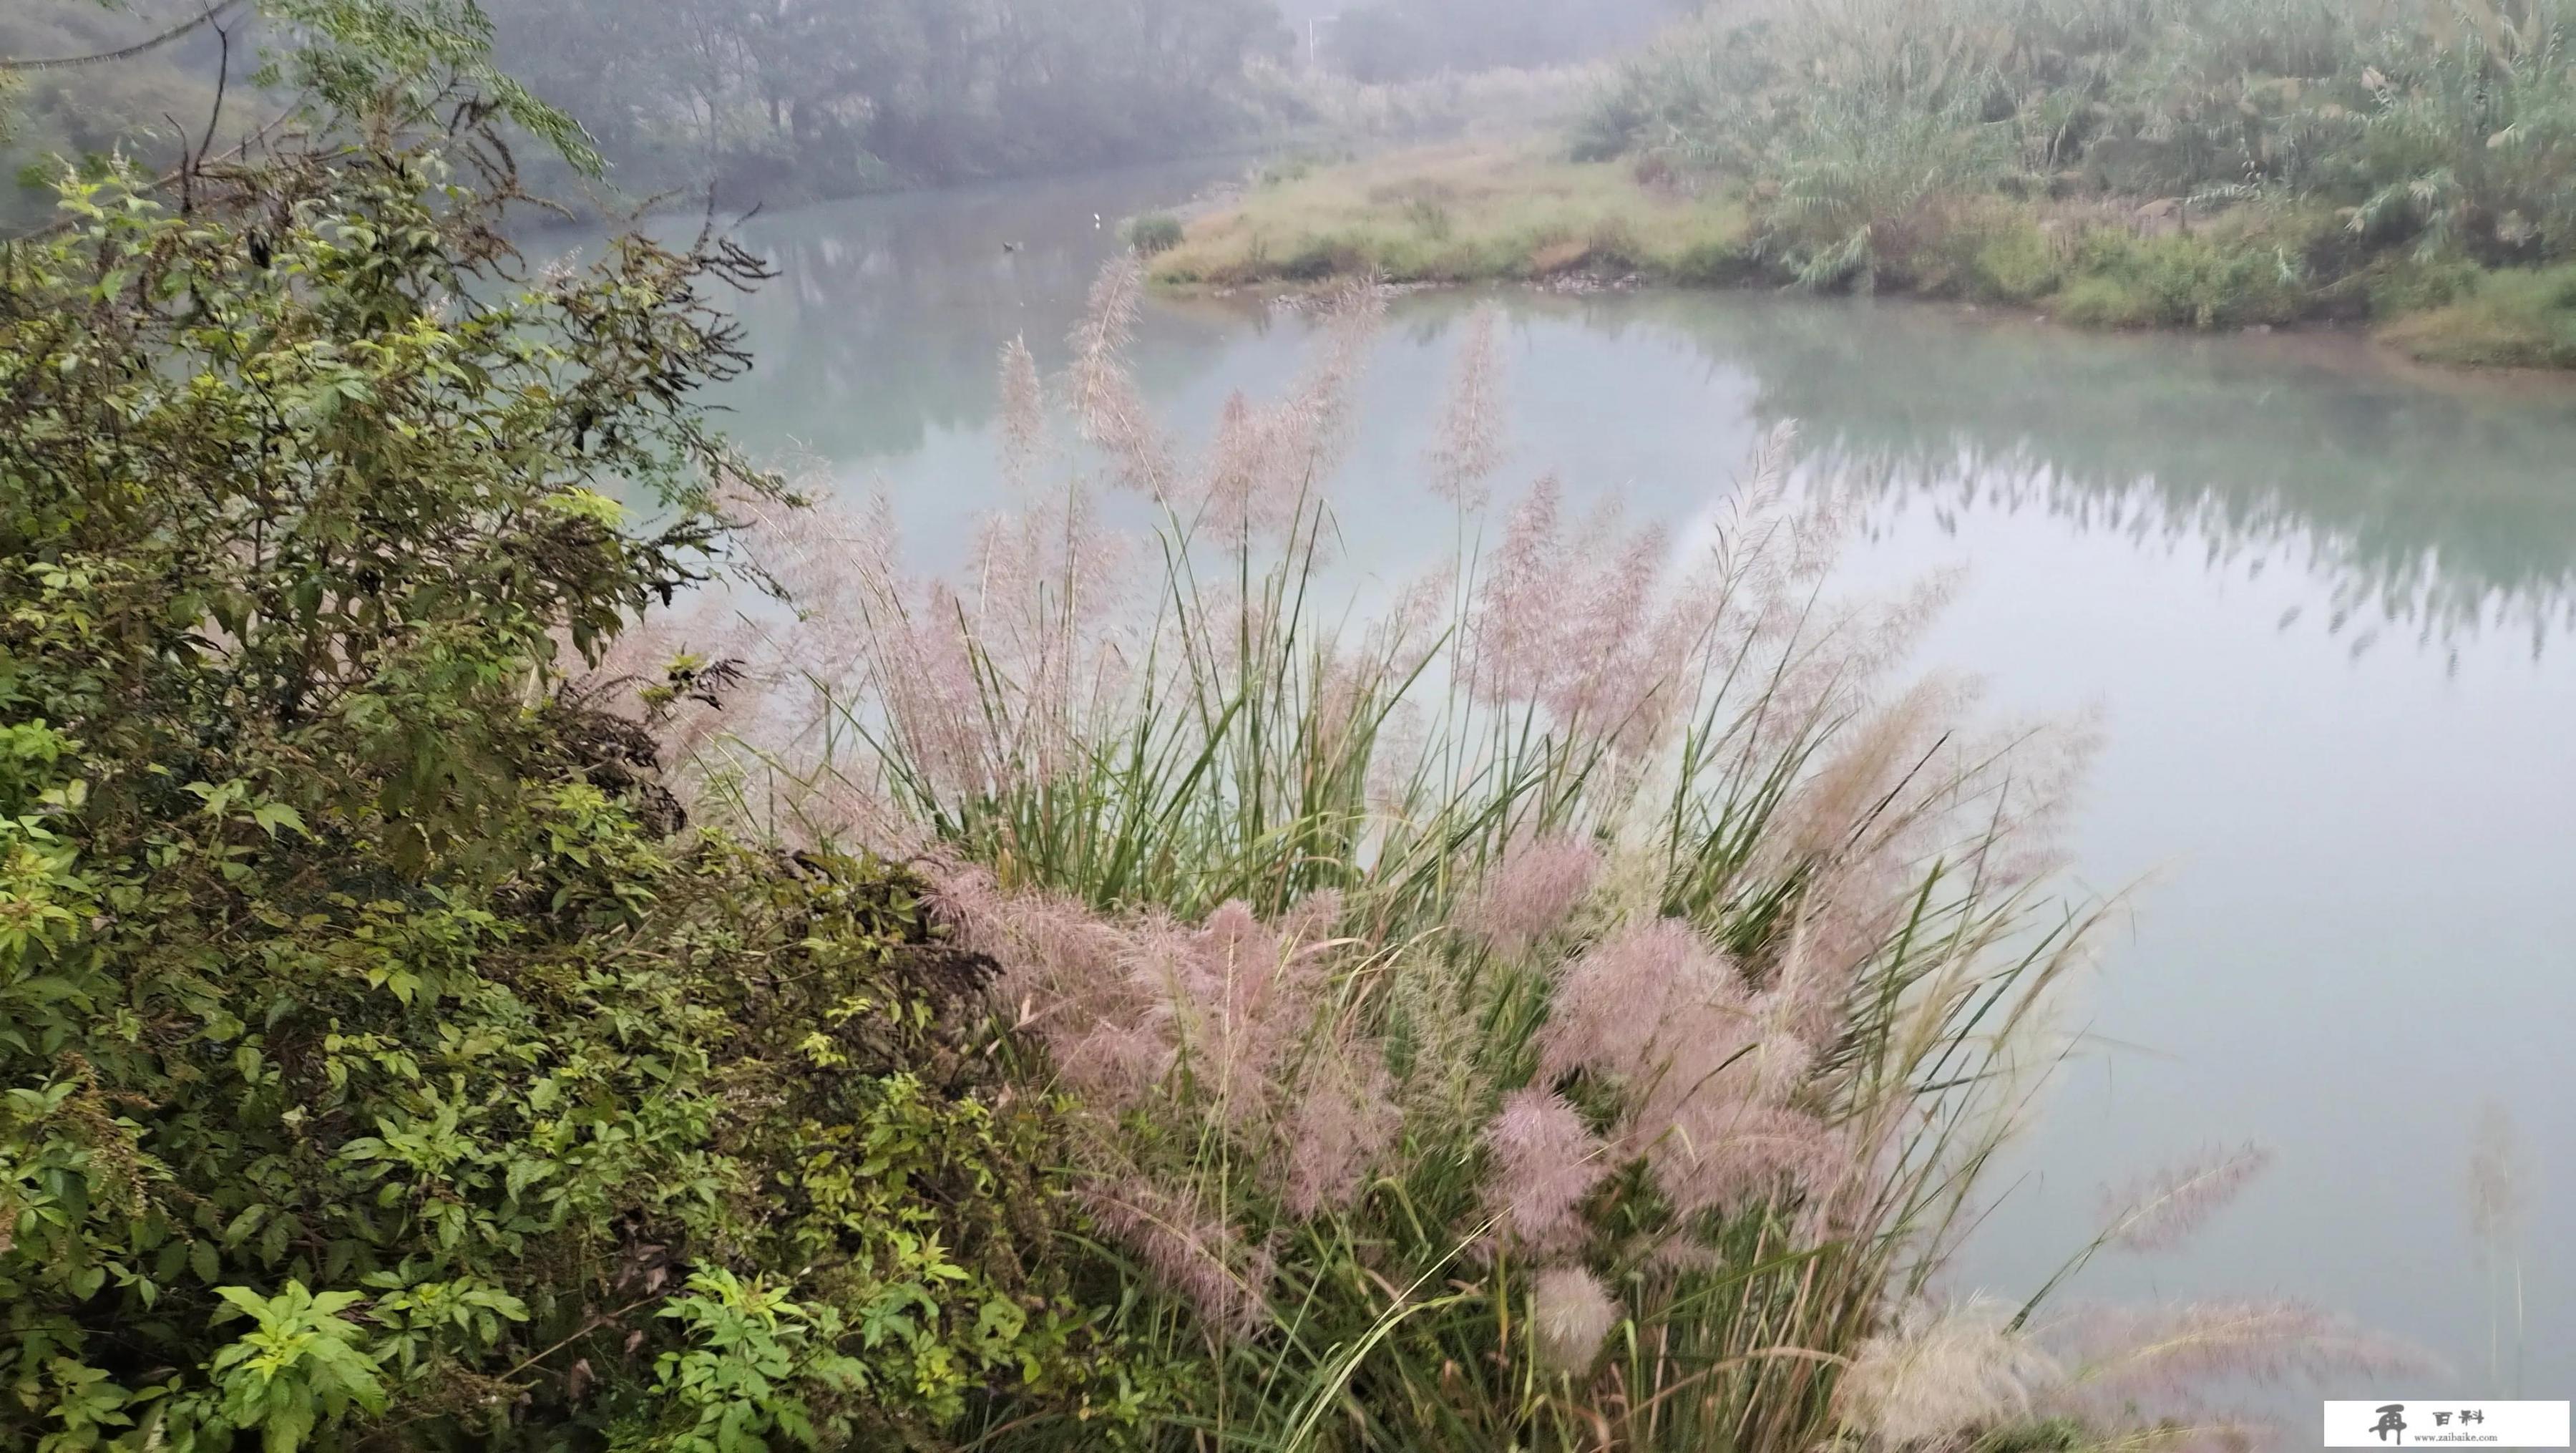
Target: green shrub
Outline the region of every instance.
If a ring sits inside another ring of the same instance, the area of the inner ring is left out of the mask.
[[[2088,232],[2078,245],[2056,311],[2066,321],[2093,327],[2175,327],[2201,330],[2295,321],[2306,314],[2311,301],[2303,268],[2288,247],[2259,239],[2225,239],[2204,233],[2145,237],[2106,227]]]
[[[2473,295],[2486,275],[2485,270],[2466,260],[2430,260],[2399,254],[2376,263],[2359,277],[2370,316],[2389,319],[2437,308]]]
[[[1139,252],[1148,256],[1155,256],[1180,246],[1186,235],[1185,225],[1176,215],[1158,212],[1134,218],[1126,228],[1129,244]]]
[[[63,232],[10,249],[0,320],[0,904],[0,1445],[35,1450],[367,1446],[720,1450],[917,1440],[996,1396],[1079,1406],[1097,1350],[1063,1283],[1044,1102],[1007,1094],[978,1048],[977,963],[938,944],[901,874],[826,853],[785,860],[710,836],[689,840],[640,726],[563,693],[565,673],[720,560],[716,482],[775,497],[777,486],[735,464],[690,399],[743,361],[712,290],[757,282],[758,264],[720,241],[681,251],[620,237],[587,272],[510,285],[495,216],[433,151],[360,149],[342,161],[284,160],[180,216],[112,179],[67,189]],[[687,662],[647,700],[710,692],[724,672]]]
[[[1270,275],[1280,279],[1303,282],[1315,282],[1358,273],[1371,268],[1371,253],[1356,240],[1347,237],[1329,235],[1302,239],[1295,249],[1276,259]]]
[[[2063,267],[2057,248],[2032,210],[2018,205],[1997,202],[1940,209],[1927,226],[1928,237],[1902,259],[1902,270],[1912,289],[1931,296],[2018,303],[2033,301],[2056,290]]]
[[[2054,291],[2062,272],[2054,244],[2034,221],[2019,218],[2015,224],[1998,227],[1978,237],[1967,272],[1975,297],[2006,302],[2029,302]]]
[[[2381,339],[2424,361],[2455,365],[2564,368],[2576,367],[2576,266],[2547,269],[2494,272],[2476,280],[2473,287],[2451,301],[2398,318],[2380,331]]]
[[[1693,243],[1679,253],[1670,268],[1670,281],[1684,285],[1703,286],[1735,285],[1753,280],[1761,275],[1760,262],[1740,240],[1708,238]]]

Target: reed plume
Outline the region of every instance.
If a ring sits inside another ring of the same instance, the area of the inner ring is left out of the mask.
[[[951,581],[908,573],[885,510],[821,511],[766,534],[799,616],[763,633],[767,679],[806,685],[814,701],[700,753],[697,769],[757,831],[838,803],[865,804],[924,865],[957,946],[992,957],[999,1052],[1067,1107],[1079,1193],[1131,1286],[1113,1330],[1143,1346],[1201,1348],[1213,1365],[1171,1416],[1217,1441],[1295,1444],[1325,1408],[1356,1408],[1352,1449],[1815,1447],[1844,1427],[1952,1431],[2021,1414],[2000,1373],[1928,1412],[1919,1368],[1986,1357],[2038,1380],[2015,1329],[1909,1310],[1980,1208],[1975,1188],[2018,1104],[2017,1067],[2046,1059],[2050,988],[2079,960],[2090,917],[2047,898],[2042,840],[2074,779],[2081,731],[1978,723],[1969,686],[1896,677],[1948,583],[1855,601],[1825,589],[1851,519],[1829,482],[1796,478],[1791,430],[1767,438],[1704,539],[1682,542],[1605,509],[1572,526],[1548,477],[1510,506],[1507,525],[1369,618],[1333,572],[1331,490],[1381,302],[1347,292],[1318,315],[1315,359],[1281,400],[1229,399],[1204,451],[1175,448],[1121,359],[1141,298],[1132,261],[1105,272],[1063,377],[1047,385],[1017,346],[1003,360],[1015,507],[985,523],[971,567]],[[1469,514],[1462,543],[1487,538],[1477,499],[1500,463],[1490,320],[1475,323],[1431,483]],[[1112,529],[1097,495],[1105,485],[1141,493],[1154,523]],[[1028,417],[1032,398],[1070,414],[1069,430]]]

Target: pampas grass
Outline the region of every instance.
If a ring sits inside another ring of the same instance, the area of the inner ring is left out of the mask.
[[[2092,921],[2050,895],[2051,835],[2085,732],[1975,721],[1973,689],[1895,674],[1947,586],[1841,600],[1827,586],[1848,518],[1830,489],[1794,488],[1785,430],[1748,464],[1715,536],[1684,546],[1606,514],[1569,527],[1553,485],[1530,487],[1497,518],[1479,501],[1502,464],[1495,354],[1482,327],[1424,484],[1456,505],[1458,554],[1369,618],[1334,574],[1331,494],[1378,304],[1352,291],[1322,318],[1316,363],[1281,401],[1230,400],[1207,447],[1193,450],[1148,415],[1121,355],[1140,291],[1132,259],[1104,276],[1065,378],[1041,386],[1022,348],[1005,355],[1010,478],[1021,496],[959,579],[913,577],[881,507],[772,517],[753,542],[804,614],[750,626],[760,699],[731,706],[749,727],[699,753],[699,806],[780,838],[857,833],[925,864],[957,941],[996,960],[997,1052],[1066,1106],[1083,1198],[1123,1288],[1109,1329],[1176,1374],[1147,1439],[1159,1446],[1416,1450],[1782,1448],[2022,1416],[1998,1383],[1950,1411],[1902,1413],[1915,1366],[1984,1345],[1917,1307],[1983,1203],[1983,1173],[2056,1046],[2047,1010]],[[992,1446],[1090,1447],[1096,1429],[1011,1423]],[[1157,522],[1139,533],[1106,527],[1102,491],[1132,494]],[[1976,1334],[2018,1348],[2020,1323]]]

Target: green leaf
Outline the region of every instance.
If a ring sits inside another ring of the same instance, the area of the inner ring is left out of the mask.
[[[300,813],[290,804],[272,801],[253,808],[252,817],[255,824],[264,830],[273,838],[283,829],[293,832],[297,837],[309,837],[310,834]]]

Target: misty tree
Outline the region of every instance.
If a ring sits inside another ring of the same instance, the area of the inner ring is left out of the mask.
[[[1333,26],[1332,54],[1340,67],[1361,81],[1399,81],[1444,70],[1469,71],[1504,66],[1528,67],[1592,58],[1640,41],[1659,24],[1697,7],[1696,0],[1368,0],[1345,6],[1310,7],[1340,12]]]
[[[1284,52],[1289,36],[1269,0],[671,0],[641,8],[619,0],[487,0],[514,68],[538,90],[586,120],[611,157],[629,163],[630,184],[713,175],[768,195],[837,191],[874,180],[928,181],[1066,165],[1111,163],[1196,149],[1247,124],[1241,88],[1247,58]]]

